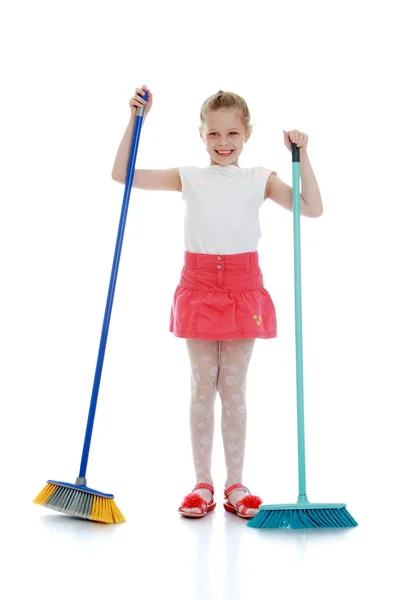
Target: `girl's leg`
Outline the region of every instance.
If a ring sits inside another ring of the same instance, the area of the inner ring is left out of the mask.
[[[233,340],[222,340],[220,350],[220,370],[218,382],[218,389],[222,403],[222,431],[227,474],[225,489],[236,483],[242,483],[246,433],[247,414],[246,401],[246,381],[248,368],[254,347],[255,339],[231,339]],[[229,499],[232,504],[236,504],[239,500],[245,496],[245,492],[239,490],[231,493]],[[252,510],[248,509],[247,514],[251,514]],[[253,510],[254,514],[258,512]]]
[[[219,366],[219,341],[214,341],[191,339],[186,339],[191,367],[191,391],[190,414],[190,426],[193,456],[196,478],[196,483],[206,483],[213,485],[211,473],[211,466],[214,431],[214,412]],[[210,491],[206,489],[195,490],[209,503],[212,496]],[[200,512],[198,508],[184,510],[187,512]]]

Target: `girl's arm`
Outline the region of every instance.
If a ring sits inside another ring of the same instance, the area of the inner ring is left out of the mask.
[[[169,191],[182,191],[182,187],[181,180],[178,168],[173,168],[160,170],[138,169],[135,168],[132,188],[139,188],[148,190]],[[112,174],[113,180],[123,184],[126,182],[126,174],[120,176]]]
[[[174,168],[159,170],[135,169],[133,183],[132,187],[150,190],[182,191],[181,180],[178,168]],[[118,149],[112,172],[112,179],[120,183],[125,184],[133,131],[136,115],[132,114],[129,122]]]
[[[118,148],[112,172],[112,180],[125,184],[130,153],[131,149],[132,137],[138,108],[145,106],[143,121],[144,123],[151,109],[153,100],[153,93],[144,85],[140,88],[136,88],[136,92],[129,102],[131,116],[128,125]],[[132,187],[140,188],[150,190],[182,191],[182,185],[179,170],[175,168],[160,170],[135,169]],[[147,90],[148,97],[146,102],[143,97]]]
[[[301,182],[300,215],[315,218],[320,217],[323,213],[323,207],[319,187],[314,174],[307,152],[301,150],[300,167]],[[292,211],[292,188],[281,180],[277,175],[271,174],[267,181],[264,198],[270,198],[282,207]]]
[[[320,217],[323,213],[323,206],[319,187],[309,159],[308,153],[305,151],[303,152],[299,151],[301,156],[300,161],[301,189],[301,195],[304,202],[305,202],[306,214],[311,217]]]
[[[112,179],[118,181],[125,179],[127,171],[129,156],[131,145],[133,132],[136,116],[136,109],[133,109],[129,122],[118,148],[113,167],[112,174]]]

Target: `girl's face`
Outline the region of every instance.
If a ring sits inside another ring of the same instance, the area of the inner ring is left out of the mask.
[[[240,115],[232,109],[221,108],[216,111],[208,112],[203,128],[200,127],[200,136],[203,140],[211,159],[210,166],[214,165],[227,166],[229,165],[238,166],[238,158],[242,151],[244,143],[246,143],[250,137],[252,128],[250,126],[246,131]]]

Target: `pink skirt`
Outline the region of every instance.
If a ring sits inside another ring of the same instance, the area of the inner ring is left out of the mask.
[[[171,307],[169,331],[180,338],[197,338],[211,340],[220,340],[238,338],[277,338],[277,328],[275,308],[272,299],[263,285],[263,277],[259,264],[257,251],[237,254],[221,255],[190,253],[185,250],[184,263],[179,283],[176,289]]]

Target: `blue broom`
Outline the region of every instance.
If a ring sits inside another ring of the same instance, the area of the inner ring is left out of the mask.
[[[86,472],[101,377],[117,277],[133,179],[137,153],[145,107],[143,106],[137,108],[127,171],[123,201],[111,274],[96,367],[80,467],[79,475],[74,484],[58,481],[48,480],[46,485],[32,502],[72,516],[97,522],[111,524],[124,522],[125,519],[115,503],[113,495],[104,493],[87,487]],[[143,93],[143,99],[147,102],[148,92]]]
[[[318,504],[309,502],[306,493],[305,458],[304,411],[303,369],[302,334],[301,274],[300,229],[300,149],[292,142],[292,173],[293,185],[292,190],[294,241],[295,306],[296,361],[297,405],[298,457],[299,491],[297,504],[261,505],[257,514],[246,524],[250,527],[257,528],[286,529],[325,528],[351,527],[358,526],[356,522],[347,510],[345,504]]]

